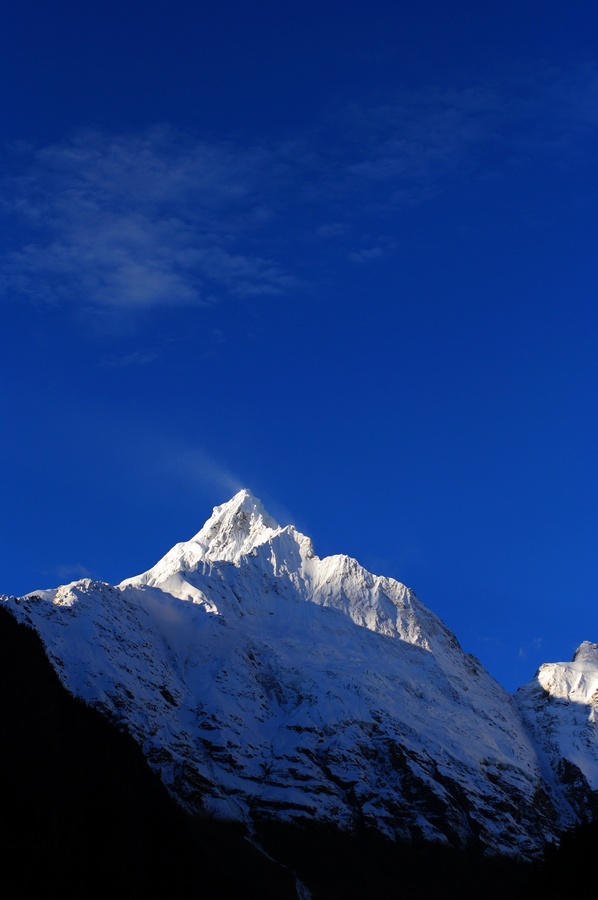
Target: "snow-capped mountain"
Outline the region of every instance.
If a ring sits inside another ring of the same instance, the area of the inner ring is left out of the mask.
[[[189,810],[252,823],[268,820],[329,822],[343,829],[369,827],[399,840],[417,837],[463,847],[475,841],[494,853],[531,856],[575,819],[581,802],[553,773],[552,760],[559,754],[578,767],[592,790],[598,786],[598,760],[594,732],[584,731],[587,739],[573,760],[569,751],[579,726],[572,704],[593,702],[592,678],[598,683],[597,645],[586,645],[571,679],[557,665],[545,679],[558,693],[561,712],[547,714],[541,689],[523,688],[521,714],[511,698],[471,656],[464,653],[453,634],[402,583],[366,572],[354,559],[341,555],[318,559],[309,539],[290,526],[280,527],[247,490],[221,505],[193,539],[176,545],[152,569],[115,587],[88,579],[21,598],[3,598],[8,609],[40,634],[49,658],[67,689],[96,707],[133,734],[173,795]]]
[[[517,691],[516,702],[539,750],[544,775],[571,804],[578,814],[592,817],[598,810],[598,645],[585,641],[578,647],[571,662],[543,664],[532,681]]]

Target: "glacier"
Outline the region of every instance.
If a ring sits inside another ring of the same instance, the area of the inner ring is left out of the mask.
[[[595,715],[598,693],[598,645],[583,643],[571,664],[549,664],[513,698],[463,649],[449,629],[403,583],[370,573],[347,555],[318,558],[310,540],[291,525],[280,526],[249,491],[243,490],[218,508],[194,538],[176,545],[150,570],[114,586],[88,578],[21,597],[2,597],[6,609],[40,635],[48,657],[65,687],[132,735],[173,796],[188,812],[243,822],[250,831],[262,822],[323,822],[345,830],[372,829],[395,840],[421,839],[457,847],[479,846],[487,853],[532,858],[584,815],[592,814],[598,789],[598,756]]]

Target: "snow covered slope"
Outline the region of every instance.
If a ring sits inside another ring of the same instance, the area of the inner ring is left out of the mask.
[[[598,810],[598,644],[584,642],[579,646],[570,663],[552,663],[542,665],[532,681],[517,691],[516,701],[541,753],[546,779],[556,785],[579,815],[595,815]]]
[[[332,822],[342,828],[369,826],[396,838],[421,837],[462,847],[477,839],[492,852],[531,855],[575,817],[557,782],[546,780],[546,768],[511,698],[472,657],[464,653],[452,633],[402,583],[369,573],[348,556],[316,557],[310,540],[290,526],[280,527],[248,491],[242,491],[214,512],[197,536],[174,547],[154,568],[115,587],[88,579],[5,602],[14,614],[40,633],[50,659],[68,690],[99,708],[135,736],[173,794],[189,809],[250,822],[267,818]]]

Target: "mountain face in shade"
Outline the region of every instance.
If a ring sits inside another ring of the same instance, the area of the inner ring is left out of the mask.
[[[3,601],[15,617],[36,629],[64,686],[131,733],[173,796],[189,811],[245,822],[248,827],[266,822],[322,822],[347,831],[370,828],[396,840],[421,839],[462,848],[475,844],[492,853],[531,857],[591,807],[598,784],[598,760],[593,722],[593,678],[598,683],[596,645],[582,644],[576,668],[542,667],[535,683],[521,690],[516,703],[470,655],[464,653],[453,634],[402,583],[369,573],[348,556],[316,557],[310,540],[290,526],[280,527],[247,490],[221,505],[193,539],[176,545],[151,570],[114,586],[85,579],[62,587]]]

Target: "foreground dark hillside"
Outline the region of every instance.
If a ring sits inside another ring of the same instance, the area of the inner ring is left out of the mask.
[[[134,740],[112,727],[101,714],[73,698],[61,685],[47,659],[38,636],[0,608],[0,893],[3,898],[34,897],[55,889],[65,898],[120,896],[139,897],[237,896],[247,889],[259,897],[294,897],[294,881],[284,869],[273,865],[244,840],[240,828],[193,822],[172,800],[159,780],[150,770]]]
[[[587,827],[577,839],[566,839],[561,852],[550,853],[545,867],[528,868],[505,860],[487,861],[473,847],[466,854],[424,845],[399,846],[370,833],[349,836],[328,828],[263,825],[259,838],[275,862],[254,848],[245,838],[241,826],[191,819],[174,803],[132,739],[114,728],[103,716],[66,693],[45,656],[39,637],[0,608],[0,891],[5,898],[29,897],[58,890],[63,898],[104,897],[111,893],[132,898],[163,897],[234,898],[247,895],[263,898],[297,897],[294,872],[309,889],[315,900],[399,898],[414,889],[424,898],[559,897],[574,873],[597,845],[595,828]]]
[[[582,823],[574,832],[564,836],[558,849],[548,847],[543,864],[535,867],[526,886],[526,900],[546,900],[565,900],[577,896],[591,896],[596,888],[591,887],[594,878],[593,869],[598,851],[598,821]]]

